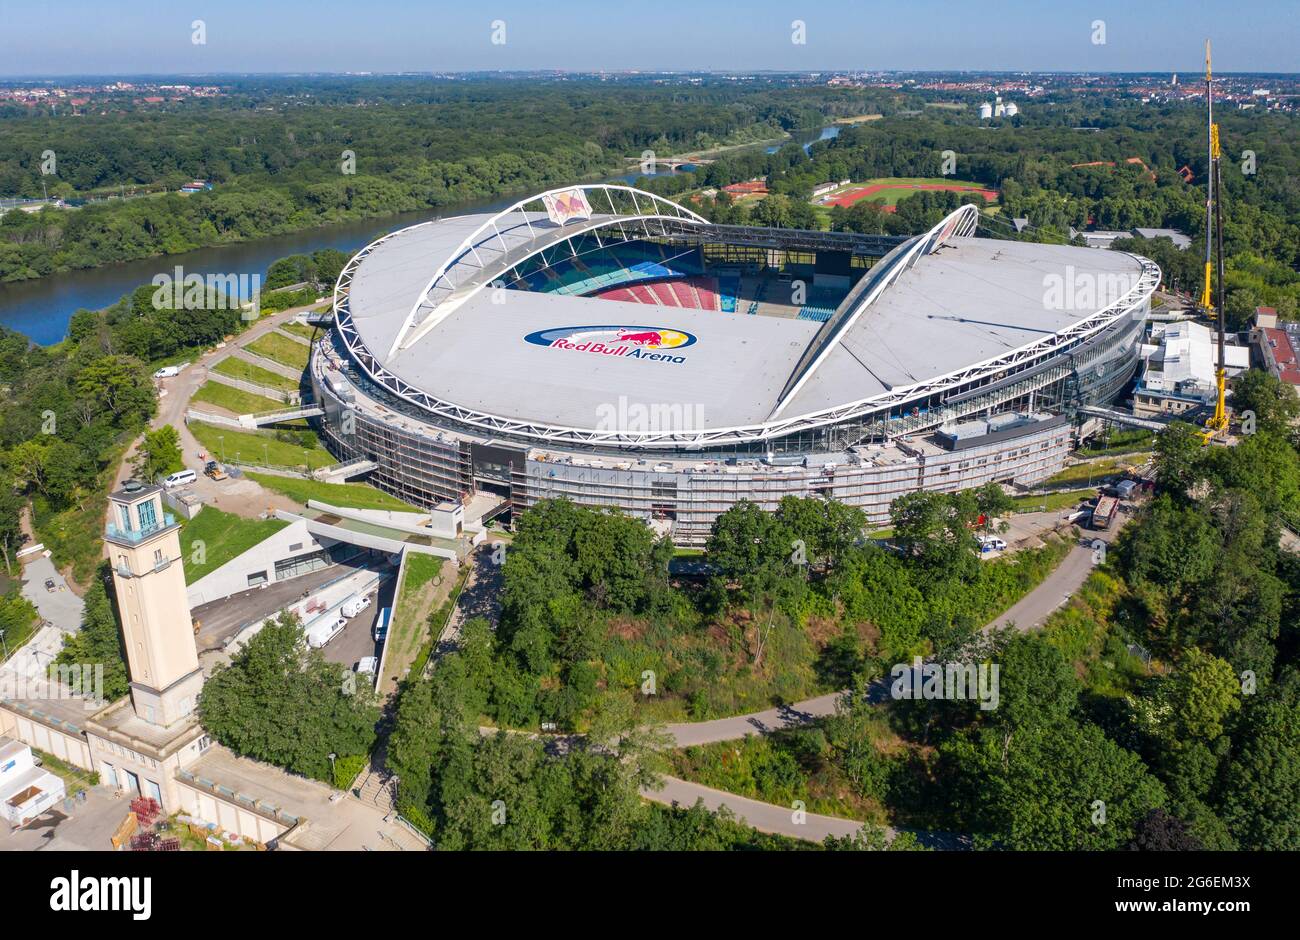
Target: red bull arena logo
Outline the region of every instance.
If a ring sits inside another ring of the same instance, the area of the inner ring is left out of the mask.
[[[529,343],[554,349],[613,357],[678,364],[685,362],[686,358],[676,352],[696,343],[696,337],[691,333],[659,327],[635,326],[587,326],[555,328],[531,333],[524,337]]]

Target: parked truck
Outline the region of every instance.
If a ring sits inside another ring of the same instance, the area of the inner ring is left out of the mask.
[[[1097,530],[1104,530],[1110,527],[1116,515],[1119,502],[1115,496],[1100,496],[1092,512],[1091,519],[1091,528]]]

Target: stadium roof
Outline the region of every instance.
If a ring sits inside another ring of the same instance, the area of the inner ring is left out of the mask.
[[[971,380],[982,366],[1007,368],[1021,352],[1039,354],[1066,336],[1088,336],[1122,316],[1155,286],[1159,271],[1141,258],[1117,252],[971,237],[976,209],[960,209],[928,234],[909,241],[881,260],[827,323],[583,298],[522,290],[499,290],[462,276],[418,342],[401,342],[400,335],[429,289],[431,272],[451,269],[449,253],[463,256],[467,236],[502,223],[493,216],[465,216],[404,229],[364,250],[340,279],[351,323],[356,335],[348,344],[373,356],[379,379],[408,398],[413,389],[464,414],[493,416],[522,424],[565,430],[599,430],[619,401],[650,406],[685,406],[699,423],[695,430],[763,436],[844,418],[846,406],[887,406],[903,393]],[[565,233],[600,227],[614,239],[619,216],[609,215],[580,228],[530,219],[536,244],[555,244]],[[634,338],[623,356],[581,348],[586,341],[611,348],[643,332],[691,338],[676,348],[638,347]],[[499,240],[513,264],[530,251],[513,238]],[[487,276],[501,265],[480,255],[473,266]],[[546,345],[567,330],[572,334],[566,343]],[[534,334],[556,330],[541,343]]]

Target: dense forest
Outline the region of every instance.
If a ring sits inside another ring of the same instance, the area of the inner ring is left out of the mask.
[[[876,105],[866,92],[830,91],[811,96],[801,90],[715,84],[700,88],[609,87],[595,82],[437,82],[391,79],[307,83],[268,81],[266,87],[160,110],[77,115],[0,115],[0,195],[41,196],[43,182],[53,197],[163,183],[172,191],[191,178],[211,180],[215,189],[187,196],[172,192],[123,201],[96,202],[74,211],[12,212],[0,217],[0,280],[13,280],[292,231],[332,222],[445,206],[614,173],[648,148],[663,153],[778,138],[791,128],[813,126],[826,114],[851,114]],[[55,152],[57,175],[41,176],[42,153]]]

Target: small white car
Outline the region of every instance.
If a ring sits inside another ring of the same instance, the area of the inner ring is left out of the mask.
[[[1007,543],[1001,538],[994,536],[979,536],[979,541],[981,548],[981,552],[1005,551],[1007,547]]]

